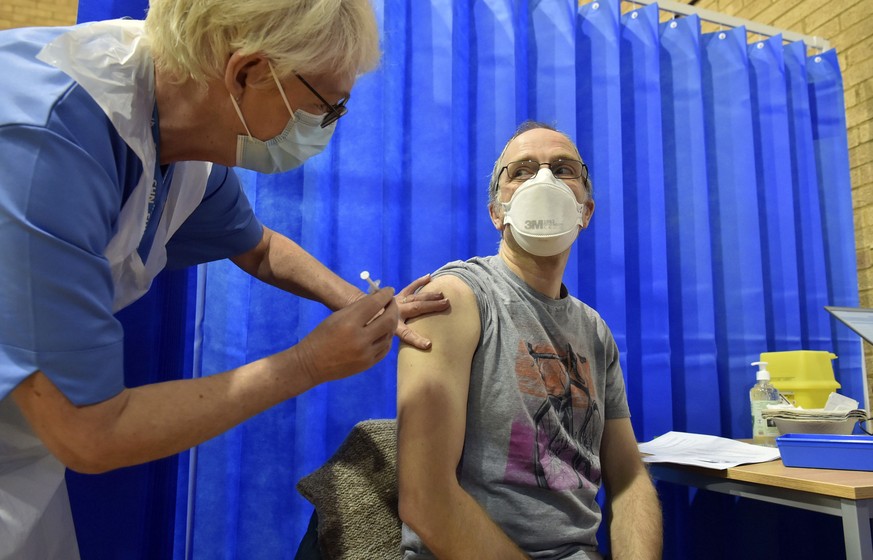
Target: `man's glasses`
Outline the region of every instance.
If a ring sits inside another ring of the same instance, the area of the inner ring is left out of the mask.
[[[545,165],[549,167],[556,178],[564,180],[577,179],[583,179],[584,183],[588,177],[588,169],[586,164],[579,160],[558,158],[549,162],[540,162],[532,160],[526,160],[510,162],[499,171],[498,180],[504,169],[507,173],[507,180],[511,183],[520,183],[528,180],[535,176],[541,167]]]
[[[299,80],[322,102],[324,106],[329,107],[329,111],[324,117],[320,127],[325,128],[336,122],[341,117],[346,114],[348,110],[345,105],[348,99],[344,98],[340,99],[335,105],[329,103],[303,78],[299,74],[295,73]]]

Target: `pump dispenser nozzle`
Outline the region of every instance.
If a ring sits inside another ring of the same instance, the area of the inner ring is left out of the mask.
[[[770,380],[770,374],[766,367],[769,362],[758,361],[760,362],[753,362],[750,364],[754,366],[756,365],[760,367],[756,373],[756,380]]]

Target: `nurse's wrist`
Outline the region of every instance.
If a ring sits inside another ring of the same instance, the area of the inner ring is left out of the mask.
[[[316,361],[308,345],[303,341],[285,351],[288,355],[288,365],[285,371],[287,378],[291,384],[292,394],[288,396],[296,396],[318,385],[323,382],[321,373],[316,366]]]
[[[348,306],[353,304],[366,296],[367,294],[359,290],[354,291],[356,292],[351,293],[348,297],[344,307],[348,307]]]

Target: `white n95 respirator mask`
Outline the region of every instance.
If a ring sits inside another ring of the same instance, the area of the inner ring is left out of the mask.
[[[581,227],[585,225],[585,206],[577,202],[575,194],[563,181],[556,179],[549,168],[541,168],[536,175],[519,186],[507,203],[501,203],[504,210],[503,224],[511,227],[513,237],[522,249],[533,255],[545,257],[557,255],[569,248],[575,240]]]

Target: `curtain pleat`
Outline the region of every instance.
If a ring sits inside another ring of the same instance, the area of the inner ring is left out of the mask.
[[[434,0],[429,2],[409,2],[408,33],[414,38],[407,53],[407,91],[416,93],[407,97],[406,127],[404,131],[406,172],[404,195],[409,207],[402,217],[405,223],[404,239],[416,249],[403,251],[405,268],[400,271],[406,277],[414,277],[430,271],[434,260],[445,262],[459,258],[453,251],[453,238],[457,231],[453,206],[455,187],[452,180],[454,163],[464,164],[454,159],[453,118],[454,107],[453,86],[454,69],[453,50],[453,15],[451,2]],[[425,239],[429,240],[427,251],[421,249]],[[465,105],[464,98],[460,98],[461,105]]]
[[[801,323],[802,348],[810,350],[830,350],[830,338],[831,324],[826,314],[821,313],[821,309],[829,303],[826,271],[823,221],[817,181],[817,166],[814,149],[806,61],[806,47],[801,41],[784,46],[784,51],[789,117],[790,150],[789,155],[792,173],[792,185],[795,191],[795,203],[798,274],[801,306]]]
[[[763,263],[763,292],[765,304],[767,346],[775,351],[794,350],[802,348],[797,256],[795,201],[792,187],[790,159],[783,156],[790,151],[786,79],[781,34],[764,41],[760,41],[748,46],[755,159],[755,173],[758,189],[757,197],[761,236],[760,240]]]
[[[662,133],[658,7],[651,5],[622,17],[621,38],[622,133],[624,173],[627,332],[626,371],[628,392],[635,432],[640,440],[649,440],[670,430],[673,425],[673,396],[663,390],[671,381],[670,358],[669,296],[667,286],[667,239],[664,172],[664,150]],[[639,278],[651,278],[652,282],[639,282]]]
[[[595,210],[588,229],[581,233],[573,248],[564,281],[572,293],[596,309],[610,326],[621,355],[622,370],[627,371],[627,309],[625,295],[625,211],[623,177],[621,113],[620,18],[619,1],[588,3],[580,7],[576,19],[576,80],[569,90],[575,93],[576,118],[575,139],[583,158],[588,163],[594,190]],[[562,117],[556,124],[573,138],[573,131]],[[560,111],[571,111],[571,107],[562,107]]]
[[[817,167],[818,190],[821,204],[828,282],[828,299],[830,305],[854,307],[859,306],[857,266],[854,243],[847,243],[854,235],[854,229],[845,106],[841,74],[836,51],[829,51],[807,59],[807,65],[814,150]],[[863,403],[864,390],[861,341],[855,333],[835,319],[831,318],[831,349],[838,357],[835,361],[837,380],[842,384],[841,392]]]
[[[709,183],[714,275],[717,355],[723,435],[738,437],[749,432],[750,407],[747,393],[753,368],[749,365],[758,359],[761,349],[766,346],[760,230],[754,165],[750,92],[745,28],[736,28],[732,30],[702,35],[704,109],[706,117],[707,174]]]
[[[468,253],[456,255],[452,258],[463,258],[475,255],[487,255],[495,252],[500,238],[490,219],[487,204],[489,197],[488,186],[496,155],[518,124],[520,99],[527,99],[523,93],[529,80],[526,74],[527,65],[519,61],[519,54],[525,50],[519,46],[525,35],[526,24],[520,23],[515,0],[486,0],[472,3],[469,29],[471,34],[467,54],[467,70],[469,78],[470,98],[473,102],[460,133],[470,139],[468,158],[463,177],[458,177],[459,185],[466,185],[468,216],[472,222],[469,227],[474,236]],[[490,123],[482,127],[477,123]]]
[[[665,22],[659,25],[660,51],[660,75],[667,243],[667,280],[669,300],[670,367],[672,382],[664,392],[673,398],[673,429],[716,435],[721,434],[720,397],[716,359],[713,271],[709,209],[709,196],[704,135],[704,104],[700,46],[700,20],[695,16]],[[695,491],[675,485],[659,484],[658,489],[665,518],[665,558],[693,558],[689,551],[695,548],[686,535],[695,535],[692,524],[695,516],[690,508]]]
[[[665,175],[665,192],[668,266],[667,279],[670,302],[670,331],[672,384],[668,391],[674,400],[674,429],[714,435],[722,434],[721,415],[717,413],[721,405],[720,387],[718,382],[713,265],[710,224],[706,145],[704,138],[704,108],[700,48],[700,19],[692,16],[660,24],[662,113]]]

